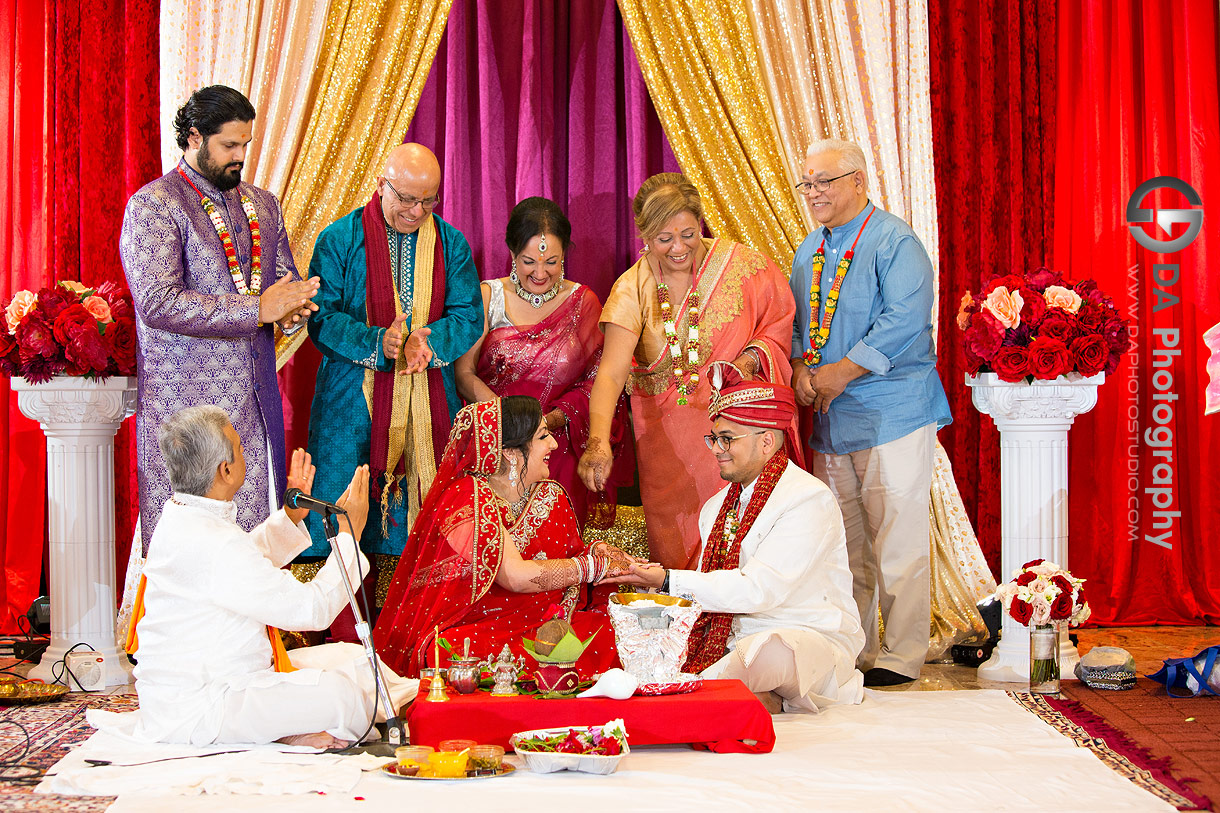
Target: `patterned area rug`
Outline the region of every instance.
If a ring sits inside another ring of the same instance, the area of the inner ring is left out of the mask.
[[[28,811],[61,811],[65,813],[93,813],[103,811],[114,801],[114,797],[85,797],[33,794],[34,788],[45,773],[69,751],[90,736],[94,730],[85,720],[86,709],[95,708],[119,712],[135,710],[138,706],[135,695],[96,695],[84,693],[70,693],[57,702],[25,706],[0,706],[0,796],[0,808],[9,813],[24,813]]]
[[[1198,791],[1208,789],[1196,779],[1183,776],[1180,765],[1201,766],[1191,757],[1192,746],[1214,754],[1217,749],[1217,728],[1185,728],[1175,747],[1163,741],[1158,749],[1147,747],[1147,725],[1159,716],[1162,724],[1153,728],[1183,729],[1179,722],[1191,712],[1180,705],[1175,708],[1154,702],[1155,712],[1130,712],[1141,705],[1139,695],[1155,695],[1151,681],[1141,680],[1133,690],[1116,692],[1093,690],[1074,681],[1064,683],[1064,695],[1060,699],[1010,691],[1014,699],[1078,745],[1089,749],[1105,764],[1137,785],[1181,810],[1213,810],[1210,799]],[[1219,767],[1214,761],[1202,772],[1210,778]],[[1212,704],[1216,709],[1220,721],[1220,705]]]

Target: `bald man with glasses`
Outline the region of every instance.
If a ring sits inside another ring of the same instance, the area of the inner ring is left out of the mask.
[[[337,473],[365,464],[370,465],[370,515],[360,546],[369,556],[399,556],[418,508],[433,479],[453,419],[461,405],[452,366],[482,334],[483,316],[478,277],[466,237],[436,214],[442,170],[434,154],[421,144],[407,143],[392,149],[369,202],[327,227],[317,239],[309,274],[322,281],[308,333],[322,355],[310,417],[309,450],[321,471],[313,495],[333,502],[345,488]],[[314,543],[302,558],[323,560],[330,552],[321,522],[312,514],[307,523]]]

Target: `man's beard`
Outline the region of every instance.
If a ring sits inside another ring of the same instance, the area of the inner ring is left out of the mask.
[[[240,182],[241,171],[244,166],[244,162],[236,162],[223,167],[213,162],[208,147],[208,140],[205,139],[197,154],[197,161],[200,173],[210,182],[221,191],[227,191],[236,187]],[[237,172],[232,172],[233,168]]]

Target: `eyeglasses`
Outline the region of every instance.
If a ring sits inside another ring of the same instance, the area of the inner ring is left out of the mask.
[[[431,197],[422,199],[401,195],[387,179],[383,179],[387,187],[389,187],[397,199],[398,203],[408,209],[414,208],[417,205],[421,206],[425,211],[429,211],[435,208],[439,203],[439,195],[435,195]]]
[[[745,433],[733,436],[729,435],[717,435],[709,434],[702,436],[708,449],[716,448],[723,452],[728,452],[733,441],[752,435],[762,434],[767,430],[760,430],[758,431]]]
[[[795,185],[795,189],[801,194],[806,194],[815,189],[820,192],[824,192],[828,190],[833,182],[854,174],[858,170],[853,170],[837,177],[826,179],[817,179],[813,181],[804,181]]]

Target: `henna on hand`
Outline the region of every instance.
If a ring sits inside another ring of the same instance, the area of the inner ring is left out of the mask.
[[[568,587],[580,583],[580,570],[573,559],[559,559],[555,560],[541,560],[536,562],[540,572],[529,581],[538,587],[540,592],[555,590]]]

